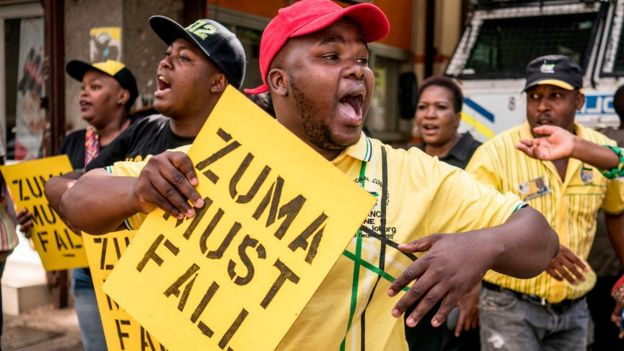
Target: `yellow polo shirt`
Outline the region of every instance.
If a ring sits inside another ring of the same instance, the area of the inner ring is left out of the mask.
[[[480,184],[462,170],[445,164],[415,148],[405,151],[384,146],[381,142],[362,135],[358,143],[346,149],[332,163],[354,181],[378,199],[361,229],[338,260],[279,345],[278,350],[407,350],[402,318],[394,319],[390,311],[399,298],[386,296],[392,280],[407,268],[413,259],[397,250],[396,245],[414,240],[430,234],[462,232],[501,224],[523,203],[514,195],[502,195],[489,187]],[[114,174],[136,175],[141,164],[122,162],[112,166]],[[384,157],[387,161],[386,172],[383,166]],[[383,157],[382,147],[387,151]],[[380,278],[379,271],[386,278]]]
[[[567,167],[565,180],[561,180],[553,163],[530,158],[514,148],[521,138],[526,139],[532,138],[529,124],[525,123],[493,138],[478,148],[465,170],[478,179],[504,193],[513,193],[542,213],[559,236],[560,244],[567,247],[582,259],[586,259],[592,244],[596,229],[596,211],[601,208],[608,213],[618,214],[624,211],[624,183],[617,181],[610,181],[601,174],[599,170],[576,159],[569,159]],[[552,303],[583,297],[595,284],[595,274],[591,270],[586,276],[586,281],[578,285],[572,285],[564,281],[557,281],[545,272],[532,279],[517,279],[491,271],[484,276],[486,281],[520,292],[545,298]],[[591,129],[575,125],[576,135],[593,143],[616,145],[613,141]]]

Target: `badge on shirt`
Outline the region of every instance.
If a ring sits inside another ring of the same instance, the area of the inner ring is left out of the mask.
[[[585,165],[584,164],[581,168],[580,176],[582,181],[584,184],[588,184],[592,182],[593,178],[593,169],[590,167],[585,167]]]
[[[518,184],[517,188],[521,198],[526,201],[537,197],[542,196],[551,192],[551,188],[549,184],[548,179],[544,177],[540,177],[523,183]]]

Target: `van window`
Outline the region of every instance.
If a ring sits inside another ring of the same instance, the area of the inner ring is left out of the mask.
[[[507,18],[484,19],[478,31],[478,35],[474,45],[459,76],[464,79],[493,79],[520,78],[524,77],[524,70],[528,62],[535,57],[548,54],[561,54],[566,55],[574,59],[585,69],[595,34],[597,23],[597,11],[571,14]]]

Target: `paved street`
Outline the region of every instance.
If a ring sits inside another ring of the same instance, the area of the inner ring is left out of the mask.
[[[83,350],[79,330],[77,319],[74,310],[70,308],[62,309],[55,309],[50,305],[40,307],[32,311],[15,316],[4,315],[4,331],[2,337],[2,350],[5,351],[17,350],[22,351],[78,351]]]

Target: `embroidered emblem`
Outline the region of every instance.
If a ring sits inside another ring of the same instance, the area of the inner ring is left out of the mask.
[[[581,169],[580,176],[581,179],[584,184],[587,184],[592,182],[593,178],[593,170],[592,168],[583,166]]]
[[[217,29],[216,27],[205,20],[198,20],[187,27],[186,26],[186,30],[196,35],[204,40],[210,35],[216,33]]]
[[[540,68],[540,70],[542,73],[546,73],[550,74],[555,73],[554,68],[555,68],[555,64],[544,62]]]
[[[544,177],[540,177],[535,179],[524,182],[517,185],[517,189],[519,193],[521,198],[526,201],[537,197],[542,196],[551,192],[551,188],[548,182],[548,179]]]

